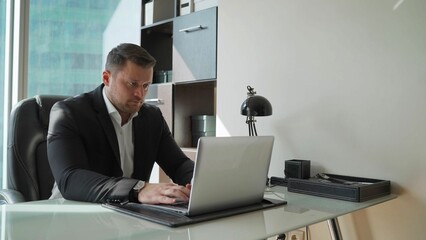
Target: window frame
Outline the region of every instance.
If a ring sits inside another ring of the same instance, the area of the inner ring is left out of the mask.
[[[27,76],[28,52],[28,48],[29,4],[29,0],[6,0],[5,29],[5,46],[4,93],[3,97],[4,102],[3,117],[3,147],[3,159],[2,184],[2,188],[8,188],[7,183],[7,171],[8,129],[10,114],[13,106],[26,97]]]

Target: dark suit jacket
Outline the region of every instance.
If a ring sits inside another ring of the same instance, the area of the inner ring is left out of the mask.
[[[190,182],[192,175],[194,164],[181,150],[174,140],[160,110],[154,106],[144,104],[137,115],[133,120],[134,146],[134,172],[131,178],[124,178],[120,163],[119,147],[114,127],[107,110],[102,94],[103,84],[93,91],[56,103],[51,110],[48,137],[48,158],[55,180],[62,195],[65,199],[94,202],[121,202],[128,201],[129,194],[138,179],[148,181],[155,161],[174,182],[183,185]]]

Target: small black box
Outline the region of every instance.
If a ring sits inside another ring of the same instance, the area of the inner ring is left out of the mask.
[[[291,178],[306,179],[310,178],[310,160],[303,160],[293,159],[291,160],[286,160],[285,163],[285,167],[284,172],[285,178]]]
[[[355,202],[361,202],[390,194],[390,181],[388,180],[372,179],[352,176],[348,176],[332,174],[325,174],[330,177],[352,182],[352,184],[335,183],[314,177],[309,179],[295,179],[297,178],[288,179],[288,191],[293,192],[317,196],[337,199]]]

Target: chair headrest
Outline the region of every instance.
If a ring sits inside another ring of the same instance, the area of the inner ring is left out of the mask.
[[[49,122],[50,111],[53,105],[57,102],[65,99],[69,97],[66,96],[52,95],[37,95],[34,97],[37,103],[39,111],[39,115],[40,121],[43,127],[44,128],[48,128]]]

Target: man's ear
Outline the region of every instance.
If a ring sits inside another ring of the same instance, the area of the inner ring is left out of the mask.
[[[102,80],[105,86],[109,86],[111,73],[109,71],[105,70],[104,70],[102,74]]]

